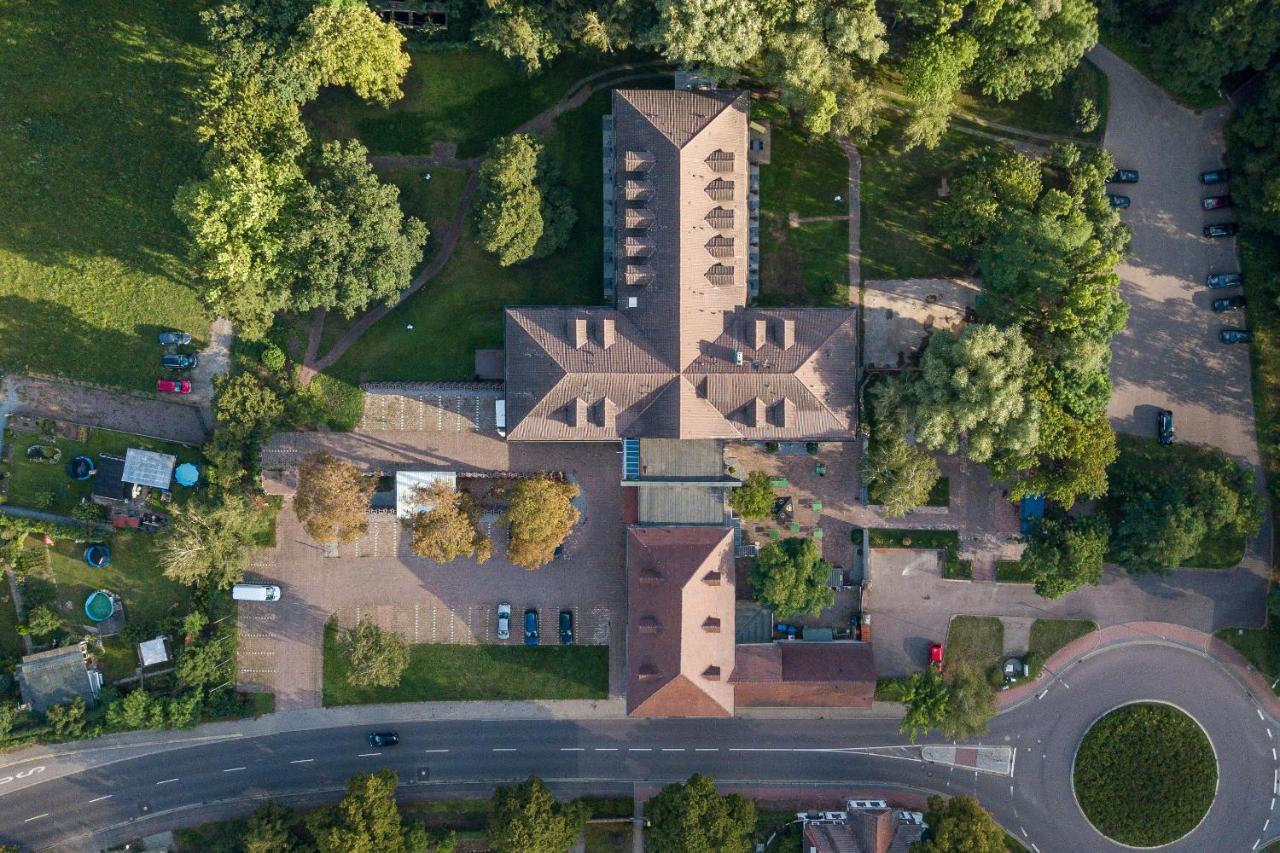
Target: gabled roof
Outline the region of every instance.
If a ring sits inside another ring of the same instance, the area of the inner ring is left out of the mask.
[[[876,676],[872,646],[867,643],[845,642],[800,642],[737,645],[733,680],[737,704],[748,706],[789,707],[870,707],[874,696]]]
[[[173,473],[177,460],[175,456],[136,448],[127,448],[123,472],[121,479],[125,482],[168,490],[171,486]]]
[[[630,716],[732,716],[734,705],[734,689],[730,682],[734,664],[734,633],[733,533],[731,529],[698,527],[630,527],[627,536],[628,616],[627,639],[627,705]]]
[[[69,703],[79,696],[92,706],[97,694],[98,681],[92,677],[87,667],[83,650],[78,646],[69,646],[33,654],[23,657],[17,673],[23,701],[31,703],[36,712],[43,712],[53,705]]]

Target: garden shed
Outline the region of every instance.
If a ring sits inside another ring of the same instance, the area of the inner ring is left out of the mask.
[[[85,649],[82,644],[24,656],[16,674],[19,682],[23,703],[28,704],[37,712],[43,712],[55,705],[71,703],[77,696],[91,706],[95,703],[103,682],[101,674],[88,666]]]
[[[177,461],[176,456],[135,448],[127,448],[123,472],[121,479],[126,483],[156,488],[168,491],[171,487],[173,474]]]

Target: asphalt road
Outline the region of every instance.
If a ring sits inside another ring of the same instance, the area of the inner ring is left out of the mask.
[[[1263,837],[1280,833],[1280,817],[1273,821],[1277,773],[1275,722],[1260,715],[1251,699],[1215,664],[1182,648],[1147,644],[1108,649],[1067,669],[1042,696],[999,716],[980,743],[1017,749],[1012,778],[922,763],[911,755],[892,720],[659,720],[406,722],[398,724],[400,746],[372,750],[365,739],[368,727],[350,727],[224,740],[152,744],[97,758],[98,766],[80,769],[60,759],[33,759],[0,768],[0,841],[61,850],[89,849],[154,832],[247,811],[267,795],[305,804],[336,799],[350,773],[387,767],[398,771],[405,799],[486,794],[491,786],[536,773],[562,792],[630,793],[632,784],[679,780],[699,770],[726,784],[893,787],[977,795],[1003,825],[1039,853],[1122,850],[1094,833],[1074,803],[1069,772],[1079,739],[1096,718],[1117,705],[1141,699],[1168,701],[1185,709],[1204,726],[1217,752],[1220,770],[1218,799],[1200,827],[1183,841],[1166,849],[1180,851],[1248,851]]]

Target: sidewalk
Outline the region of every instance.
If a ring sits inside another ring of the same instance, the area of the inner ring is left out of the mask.
[[[997,704],[1000,712],[1020,705],[1051,685],[1061,673],[1077,662],[1103,649],[1127,645],[1153,643],[1181,647],[1202,655],[1220,666],[1240,684],[1268,714],[1280,721],[1280,700],[1271,689],[1269,680],[1256,670],[1241,654],[1224,642],[1208,634],[1179,625],[1161,622],[1132,622],[1101,629],[1074,641],[1053,654],[1045,663],[1042,674],[1034,681],[997,694]]]

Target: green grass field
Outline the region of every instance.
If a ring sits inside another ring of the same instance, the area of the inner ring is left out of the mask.
[[[998,618],[988,617],[956,616],[950,621],[944,653],[944,662],[947,668],[959,665],[968,665],[984,673],[1000,666],[1003,652],[1004,626]]]
[[[324,138],[360,138],[373,154],[429,154],[434,142],[456,143],[458,156],[466,159],[483,154],[492,139],[510,131],[561,99],[578,80],[619,60],[609,55],[602,62],[585,55],[568,55],[557,60],[535,78],[526,78],[516,63],[503,58],[491,51],[477,48],[452,50],[412,50],[412,64],[402,87],[406,95],[388,109],[365,103],[348,90],[329,90],[305,110],[311,126]]]
[[[474,376],[474,349],[503,346],[503,306],[547,304],[552,305],[595,304],[603,303],[602,277],[601,118],[610,107],[606,92],[558,119],[555,134],[547,141],[547,155],[557,163],[573,197],[579,215],[569,244],[552,256],[504,268],[476,245],[469,232],[464,233],[446,267],[417,294],[374,326],[329,371],[334,375],[352,383],[374,380],[468,380]],[[340,336],[346,325],[331,319],[326,324],[324,351]]]
[[[1033,663],[1033,675],[1051,655],[1071,642],[1099,629],[1097,624],[1087,620],[1037,619],[1031,626],[1028,656]]]
[[[400,205],[406,215],[417,217],[426,223],[431,231],[424,255],[424,263],[429,261],[439,251],[440,245],[438,234],[456,215],[467,178],[467,171],[433,166],[425,171],[431,173],[431,181],[423,181],[424,170],[399,167],[384,167],[377,170],[381,180],[396,184],[400,191]]]
[[[330,624],[325,633],[323,690],[325,706],[425,701],[584,699],[604,699],[608,692],[608,647],[583,645],[559,646],[418,644],[410,647],[410,662],[397,688],[356,687],[347,683],[348,663],[341,646],[338,629]]]
[[[1273,683],[1280,675],[1280,620],[1271,618],[1267,627],[1255,629],[1227,628],[1216,632],[1214,636],[1227,643],[1240,653],[1260,672]],[[1273,685],[1273,691],[1280,695],[1280,691]]]
[[[175,189],[197,173],[199,153],[190,129],[194,93],[209,57],[200,45],[199,0],[179,0],[163,4],[124,0],[87,4],[65,1],[0,0],[0,127],[0,187],[0,370],[56,373],[85,380],[146,390],[155,387],[157,350],[154,335],[164,328],[180,327],[203,339],[210,319],[203,309],[187,258],[185,231],[171,210]]]
[[[1098,831],[1114,840],[1130,846],[1153,847],[1170,843],[1195,828],[1212,803],[1217,785],[1217,768],[1212,746],[1201,728],[1188,716],[1169,705],[1145,703],[1122,706],[1095,723],[1082,740],[1073,769],[1073,781],[1080,808]]]
[[[1016,100],[1001,102],[977,92],[962,92],[956,99],[957,107],[967,113],[989,121],[1033,132],[1055,134],[1087,141],[1100,141],[1103,135],[1109,100],[1106,77],[1099,69],[1086,59],[1068,73],[1063,81],[1047,93],[1032,92]],[[1101,119],[1096,130],[1090,133],[1080,131],[1072,118],[1077,90],[1081,98],[1093,100],[1098,109]]]

